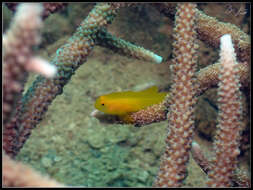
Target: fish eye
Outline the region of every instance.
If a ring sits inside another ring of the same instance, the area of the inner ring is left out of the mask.
[[[106,104],[103,103],[100,105],[104,106]]]

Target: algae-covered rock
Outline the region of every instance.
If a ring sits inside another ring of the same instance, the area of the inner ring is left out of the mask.
[[[111,128],[111,130],[106,131],[107,140],[113,144],[116,144],[122,142],[127,141],[128,137],[130,136],[130,132],[128,126],[124,126],[120,125],[119,126],[115,126]]]
[[[86,138],[88,143],[92,148],[96,148],[97,149],[102,148],[105,144],[105,131],[104,127],[97,125],[97,121],[93,120],[89,120],[89,122],[88,126],[92,126],[93,127],[89,127],[87,131],[88,134],[87,135],[85,138]]]
[[[41,161],[43,166],[47,168],[52,166],[53,161],[49,158],[47,157],[43,157]]]
[[[100,148],[104,146],[104,140],[103,136],[99,135],[101,134],[95,133],[90,135],[89,135],[87,139],[87,140],[89,144],[92,148]]]
[[[149,174],[147,171],[141,171],[137,174],[139,174],[137,178],[138,180],[144,183],[145,183],[148,178]]]

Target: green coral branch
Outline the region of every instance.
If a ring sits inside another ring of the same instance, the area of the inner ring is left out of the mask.
[[[100,29],[102,30],[98,31],[96,41],[97,45],[99,45],[110,49],[117,53],[127,56],[146,61],[150,61],[156,63],[161,63],[162,61],[162,57],[148,50],[144,49],[144,48],[131,43],[120,38],[118,38],[107,32],[106,29]]]
[[[14,140],[15,142],[13,148],[12,156],[16,155],[22,147],[32,130],[39,122],[56,96],[62,93],[64,87],[81,64],[85,62],[87,57],[90,53],[95,44],[94,41],[96,37],[96,33],[103,27],[105,27],[115,18],[117,8],[107,3],[98,3],[92,10],[74,34],[68,41],[67,43],[57,50],[56,56],[53,60],[52,63],[57,66],[58,73],[54,79],[47,79],[41,76],[38,76],[28,90],[24,95],[18,108],[18,110],[14,120],[11,124],[13,128],[17,128],[18,130],[17,134]]]

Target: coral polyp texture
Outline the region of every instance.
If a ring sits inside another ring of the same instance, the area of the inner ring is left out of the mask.
[[[215,154],[214,162],[215,162],[208,175],[212,179],[208,183],[209,186],[214,187],[227,187],[231,186],[231,181],[234,170],[235,171],[237,164],[237,157],[240,153],[239,147],[240,133],[242,126],[241,119],[242,121],[242,107],[240,97],[241,99],[241,93],[239,89],[240,83],[239,84],[238,74],[236,58],[230,35],[226,34],[227,35],[222,36],[220,45],[221,49],[220,55],[221,69],[221,74],[219,75],[220,83],[219,81],[218,96],[219,108],[218,123],[214,146]]]
[[[35,71],[52,77],[57,69],[50,68],[49,64],[45,61],[39,59],[32,56],[32,52],[31,50],[32,46],[37,45],[40,40],[39,31],[42,26],[42,22],[40,16],[42,13],[42,7],[38,4],[28,4],[20,6],[20,7],[15,17],[10,29],[3,37],[3,44],[4,72],[4,89],[4,97],[3,112],[4,124],[10,116],[12,108],[11,107],[22,89],[22,85],[21,81],[26,81],[27,71]]]
[[[248,3],[232,4],[158,3],[7,3],[3,5],[4,15],[3,60],[3,187],[56,187],[73,186],[96,187],[145,187],[149,186],[162,187],[250,187],[250,134],[250,116],[250,48]],[[138,111],[130,113],[121,122],[109,115],[97,116],[98,112],[92,112],[95,100],[101,95],[120,91],[141,91],[152,86],[157,86],[159,91],[167,94],[163,101]],[[12,14],[13,10],[13,17],[7,29],[8,20],[5,15]]]
[[[169,99],[170,109],[167,116],[169,122],[168,131],[168,135],[166,139],[166,149],[164,155],[162,156],[160,168],[155,182],[155,186],[164,187],[177,187],[181,185],[181,181],[186,177],[186,164],[189,158],[189,151],[191,147],[191,142],[193,137],[194,123],[194,108],[196,101],[196,91],[194,75],[195,73],[197,57],[196,56],[197,47],[196,42],[196,34],[194,26],[195,24],[195,16],[196,4],[179,4],[177,9],[174,33],[175,42],[173,43],[174,49],[173,55],[174,55],[172,68],[174,75],[174,81]]]

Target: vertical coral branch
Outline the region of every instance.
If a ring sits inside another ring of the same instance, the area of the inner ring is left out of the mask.
[[[40,38],[39,34],[39,30],[42,26],[42,22],[40,17],[43,10],[42,6],[38,4],[24,4],[19,6],[16,14],[10,28],[7,32],[3,37],[3,95],[3,123],[5,124],[8,120],[13,110],[13,106],[18,98],[23,86],[22,82],[26,80],[28,70],[31,70],[31,68],[34,64],[31,61],[32,55],[31,47],[38,44]],[[28,64],[30,62],[32,63]]]
[[[8,131],[4,135],[5,140],[6,138],[4,149],[8,155],[15,156],[22,147],[32,130],[39,122],[42,118],[48,107],[57,95],[61,94],[64,86],[70,80],[72,76],[79,67],[79,66],[85,62],[87,57],[92,50],[94,46],[95,35],[101,27],[105,27],[109,23],[111,23],[116,13],[116,9],[107,3],[98,3],[92,10],[87,17],[81,24],[73,36],[69,39],[67,43],[57,50],[56,56],[52,62],[58,68],[57,76],[53,79],[47,79],[41,76],[37,77],[33,84],[22,98],[22,102],[18,109],[18,112],[15,117],[17,119],[8,126]]]
[[[34,3],[28,3],[19,5],[13,21],[10,28],[4,36],[3,39],[3,122],[4,126],[3,131],[3,147],[6,152],[7,153],[11,152],[10,149],[15,143],[14,139],[18,134],[18,127],[13,127],[10,121],[11,116],[15,113],[16,109],[15,107],[20,99],[22,94],[23,88],[23,84],[26,80],[28,71],[34,71],[38,73],[42,74],[47,77],[53,77],[56,73],[56,67],[41,59],[33,56],[32,46],[38,45],[40,40],[40,36],[39,31],[42,26],[41,14],[43,10],[42,4]],[[15,118],[11,121],[14,122]]]
[[[218,91],[219,98],[218,99],[219,107],[218,124],[217,128],[217,133],[215,137],[214,147],[216,155],[214,161],[215,164],[212,166],[211,170],[208,174],[210,179],[207,183],[209,186],[216,187],[227,187],[231,186],[231,179],[235,170],[237,162],[237,157],[240,153],[239,146],[240,131],[241,127],[242,107],[240,99],[241,95],[240,96],[239,85],[240,87],[236,66],[236,60],[233,46],[231,36],[227,34],[221,37],[221,50],[220,55],[221,69],[221,73],[219,76],[220,81]]]
[[[176,187],[180,186],[182,181],[186,176],[186,167],[189,157],[189,152],[191,145],[193,133],[194,121],[193,117],[194,111],[194,105],[196,101],[195,94],[196,89],[194,77],[197,57],[196,52],[197,47],[195,43],[196,35],[194,22],[195,20],[195,4],[186,3],[184,4],[178,4],[176,16],[176,25],[174,31],[174,36],[176,40],[174,44],[174,59],[173,72],[175,75],[171,95],[169,99],[170,110],[167,116],[169,123],[169,131],[166,140],[167,147],[163,156],[159,171],[155,183],[156,186],[165,187]]]

